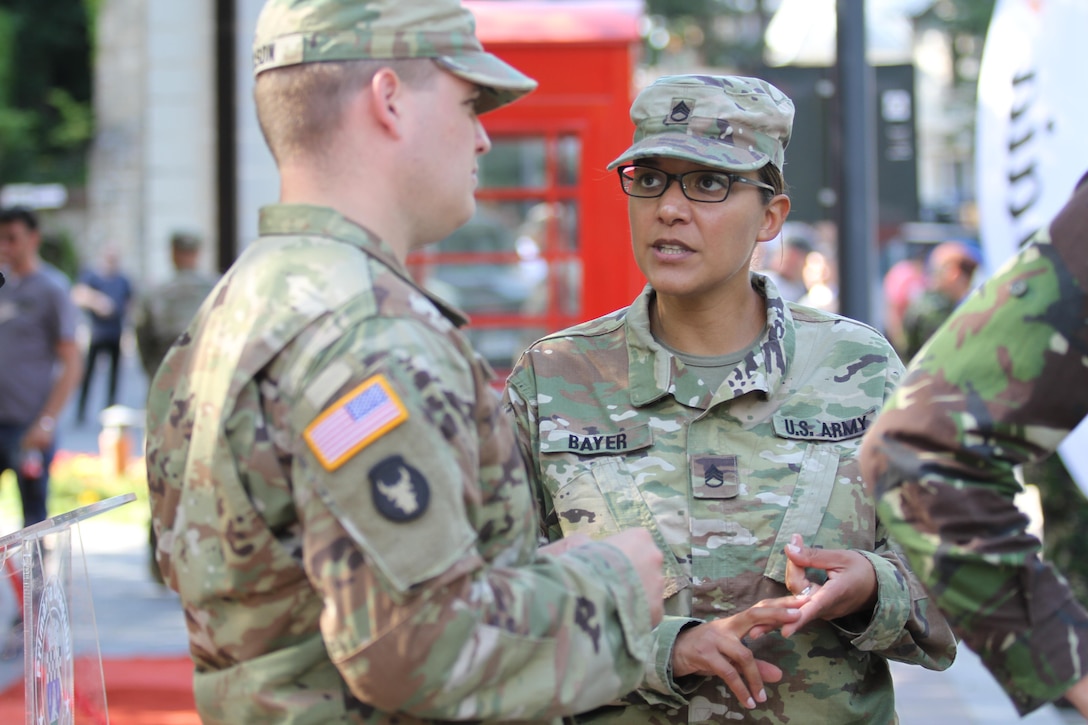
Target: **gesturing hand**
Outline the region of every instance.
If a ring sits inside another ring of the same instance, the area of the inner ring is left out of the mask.
[[[817,619],[832,620],[861,611],[870,610],[875,606],[877,594],[876,573],[868,559],[856,551],[833,549],[818,549],[805,547],[800,535],[794,533],[785,551],[788,560],[785,581],[787,588],[795,594],[808,594],[808,600],[802,605],[799,618],[781,627],[783,636],[789,637],[810,621]],[[806,567],[826,570],[827,581],[820,586],[808,580],[805,573]]]
[[[744,705],[750,709],[767,700],[763,682],[779,682],[783,673],[777,666],[755,658],[752,652],[741,642],[744,637],[756,638],[787,623],[796,621],[800,616],[799,606],[807,599],[803,597],[789,596],[761,601],[739,614],[701,624],[682,631],[675,642],[672,655],[673,676],[695,674],[720,677]]]

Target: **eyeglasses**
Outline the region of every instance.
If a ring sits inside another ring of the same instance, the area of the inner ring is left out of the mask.
[[[724,202],[728,197],[733,183],[742,183],[775,192],[773,187],[765,183],[747,178],[734,173],[705,170],[697,170],[679,174],[671,174],[652,167],[633,165],[618,167],[621,186],[625,194],[639,198],[656,198],[662,196],[674,180],[679,181],[683,195],[691,201],[709,203]]]

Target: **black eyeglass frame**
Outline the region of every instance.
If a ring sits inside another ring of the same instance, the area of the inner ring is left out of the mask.
[[[699,169],[679,174],[671,174],[655,167],[637,164],[628,164],[617,168],[622,191],[627,195],[634,198],[659,198],[669,189],[674,180],[679,182],[682,193],[688,200],[698,203],[720,203],[726,201],[729,197],[733,183],[738,182],[769,191],[773,194],[779,193],[772,186],[761,181],[751,179],[732,172],[720,171],[709,169]],[[720,199],[696,199],[688,194],[685,178],[694,174],[709,174],[722,177],[728,180],[724,196]],[[629,189],[630,183],[634,178],[626,176],[624,172],[636,168],[652,171],[665,177],[666,181],[657,194],[633,194]]]

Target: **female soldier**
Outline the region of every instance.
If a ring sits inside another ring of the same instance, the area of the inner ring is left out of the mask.
[[[578,533],[598,538],[629,527],[646,526],[666,554],[666,619],[655,631],[654,656],[641,689],[621,702],[584,715],[580,721],[626,723],[895,723],[893,688],[886,657],[943,670],[955,656],[954,637],[900,557],[890,549],[859,475],[856,457],[861,437],[898,381],[903,366],[886,340],[874,329],[850,319],[784,302],[773,283],[749,270],[755,244],[775,238],[790,211],[781,170],[793,120],[793,104],[780,90],[757,78],[674,76],[660,79],[639,94],[631,109],[635,142],[611,164],[628,199],[633,254],[649,284],[628,308],[541,339],[522,356],[507,384],[506,402],[516,419],[547,538],[552,540]]]

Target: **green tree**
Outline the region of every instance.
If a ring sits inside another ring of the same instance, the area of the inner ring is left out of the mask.
[[[656,20],[657,35],[648,36],[645,49],[647,65],[656,65],[669,55],[683,50],[694,53],[698,64],[744,72],[758,72],[762,65],[765,31],[780,2],[772,0],[647,0],[647,13]],[[996,0],[933,0],[918,12],[916,21],[929,27],[937,26],[956,40],[954,52],[965,57],[978,56]],[[973,84],[973,78],[963,78]]]
[[[82,183],[85,176],[87,148],[93,136],[92,87],[92,22],[96,0],[0,0],[0,183],[23,182],[43,182]]]
[[[657,18],[669,35],[669,44],[665,46],[663,36],[647,39],[647,60],[652,66],[665,55],[683,48],[694,51],[700,63],[711,67],[728,68],[741,72],[753,72],[761,66],[764,46],[764,33],[773,13],[768,9],[770,5],[778,5],[760,0],[647,0],[647,13]]]

